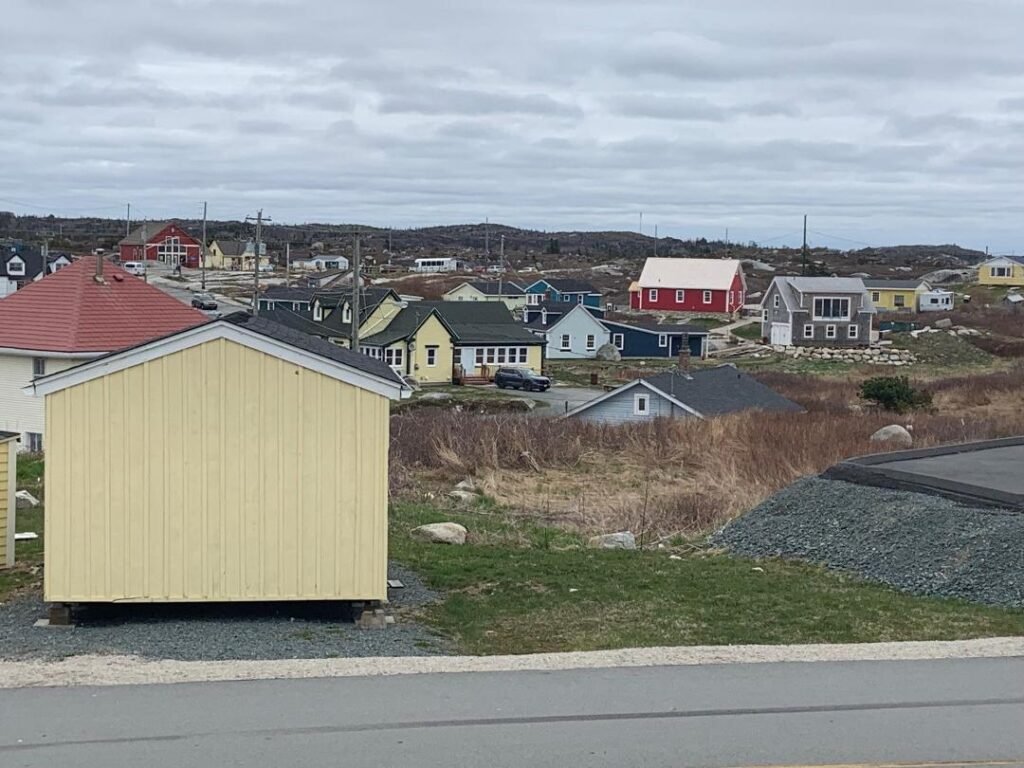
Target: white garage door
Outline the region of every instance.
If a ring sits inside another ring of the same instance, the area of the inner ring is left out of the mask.
[[[770,342],[774,345],[791,345],[791,328],[789,324],[777,323],[772,323],[770,331]]]

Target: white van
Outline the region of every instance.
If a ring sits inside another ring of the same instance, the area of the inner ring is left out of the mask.
[[[146,276],[146,266],[144,262],[134,261],[130,261],[123,264],[123,268],[130,274],[137,276]]]

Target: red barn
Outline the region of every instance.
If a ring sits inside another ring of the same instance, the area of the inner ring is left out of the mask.
[[[151,260],[163,262],[171,266],[181,266],[198,269],[201,265],[202,244],[180,225],[174,222],[148,222],[141,225],[119,242],[120,262]]]
[[[640,278],[630,286],[630,304],[632,309],[718,314],[732,314],[741,310],[746,298],[746,285],[741,262],[736,260],[680,258],[648,258]]]

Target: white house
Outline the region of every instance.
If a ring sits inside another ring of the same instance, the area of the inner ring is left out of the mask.
[[[349,261],[347,257],[336,255],[320,255],[306,259],[293,261],[292,266],[301,269],[306,269],[320,271],[344,271],[349,269]]]
[[[598,349],[610,342],[611,332],[583,305],[577,304],[555,322],[546,326],[539,318],[526,326],[530,331],[547,339],[547,351],[546,356],[550,359],[583,359],[594,358]]]
[[[45,257],[46,267],[44,272],[44,254],[28,248],[12,247],[0,253],[0,298],[10,295],[22,287],[40,279],[46,274],[51,274],[69,265],[71,262],[65,254],[58,254]]]
[[[437,272],[452,272],[458,270],[458,262],[456,258],[452,257],[430,257],[426,258],[417,258],[411,271],[424,273]]]

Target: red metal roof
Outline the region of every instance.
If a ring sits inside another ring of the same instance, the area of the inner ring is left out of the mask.
[[[103,283],[95,279],[97,256],[86,256],[57,272],[29,285],[0,301],[0,349],[7,348],[60,352],[111,352],[209,321],[205,315],[108,262],[103,264]]]

